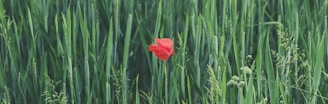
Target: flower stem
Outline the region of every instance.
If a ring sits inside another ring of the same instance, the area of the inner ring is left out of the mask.
[[[164,76],[165,80],[164,78],[165,82],[165,86],[164,84],[165,88],[165,93],[164,91],[165,95],[165,104],[168,104],[168,78],[166,66],[166,61],[164,61],[162,67],[162,68],[164,72]]]

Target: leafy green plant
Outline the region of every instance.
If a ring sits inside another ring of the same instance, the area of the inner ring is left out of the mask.
[[[241,1],[235,0],[157,0],[153,1],[149,0],[68,0],[0,0],[0,103],[36,104],[45,103],[103,103],[110,104],[114,103],[125,104],[135,103],[139,104],[148,103],[152,104],[163,103],[167,104],[220,103],[244,104],[245,103],[271,104],[284,103],[290,104],[307,103],[325,104],[328,100],[327,80],[328,50],[327,46],[328,24],[327,20],[328,0],[306,0],[302,1],[290,0],[245,0]],[[174,55],[165,61],[160,60],[148,50],[149,45],[153,43],[155,38],[170,38],[174,44]]]

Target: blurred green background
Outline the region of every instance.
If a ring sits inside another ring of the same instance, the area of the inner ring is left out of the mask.
[[[324,104],[328,101],[328,73],[328,50],[327,46],[328,26],[327,18],[328,0],[189,0],[0,0],[0,102],[4,104],[55,104],[59,103],[116,104],[205,104],[209,103],[218,104],[256,104],[276,104],[280,103],[287,104],[309,103]],[[174,42],[175,54],[166,61],[161,61],[152,53],[148,51],[148,47],[157,38],[171,38]]]

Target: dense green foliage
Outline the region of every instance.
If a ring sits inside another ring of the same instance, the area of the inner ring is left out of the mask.
[[[327,46],[328,26],[328,0],[0,0],[0,102],[5,104],[9,103],[24,104],[56,103],[121,104],[141,103],[162,104],[197,104],[202,103],[227,104],[264,104],[268,103],[275,104],[281,103],[288,104],[313,103],[317,104],[328,102],[328,50]],[[148,51],[148,45],[154,43],[155,37],[164,38],[171,38],[174,42],[175,54],[166,61],[158,60],[154,54]]]

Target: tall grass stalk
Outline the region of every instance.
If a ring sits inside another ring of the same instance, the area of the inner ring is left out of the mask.
[[[126,71],[128,67],[128,61],[129,53],[129,49],[130,43],[129,45],[131,33],[132,19],[133,18],[132,15],[129,15],[128,19],[125,38],[125,42],[127,42],[124,46],[123,64],[123,69],[121,73],[122,73],[122,81],[123,93],[122,91],[123,99],[123,104],[127,104],[129,102],[127,102],[129,98],[128,97],[128,87],[127,82],[128,80],[126,74],[127,76],[127,72]]]
[[[113,48],[112,50],[113,46],[112,42],[113,40],[113,23],[111,18],[109,25],[110,24],[109,28],[108,39],[107,44],[106,65],[106,80],[107,78],[106,83],[106,103],[108,104],[112,101],[111,96],[111,85],[110,83],[111,79],[110,81],[111,77],[111,72],[112,66],[111,68],[112,62],[112,54]]]

